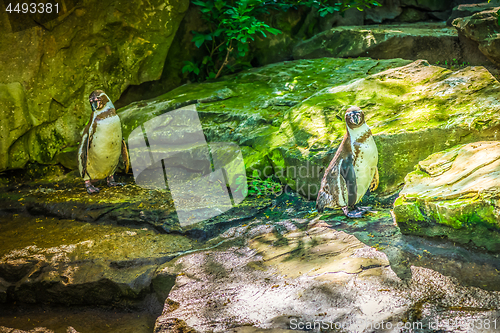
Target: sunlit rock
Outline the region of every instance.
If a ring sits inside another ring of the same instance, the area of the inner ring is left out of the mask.
[[[187,0],[166,1],[153,1],[143,4],[132,2],[108,1],[89,1],[82,3],[71,2],[63,4],[59,3],[58,14],[55,7],[50,14],[9,13],[3,9],[0,15],[0,25],[2,29],[0,36],[0,111],[1,134],[0,141],[0,170],[22,168],[27,162],[50,163],[57,152],[64,147],[76,144],[80,138],[79,132],[89,119],[91,110],[87,99],[90,92],[98,88],[106,90],[113,101],[130,85],[160,78],[171,42],[189,4]]]
[[[454,27],[458,30],[458,32],[467,38],[477,43],[479,50],[498,67],[500,64],[500,38],[499,13],[500,7],[495,7],[481,12],[475,13],[471,16],[455,19],[453,22]]]
[[[394,213],[396,221],[404,233],[408,233],[428,236],[446,236],[456,242],[465,243],[472,241],[476,246],[480,246],[492,251],[500,251],[500,141],[486,141],[462,145],[437,153],[418,163],[415,171],[407,175],[405,179],[405,185],[394,205]]]
[[[333,157],[345,133],[343,114],[350,105],[357,105],[364,110],[367,123],[373,133],[379,153],[378,167],[380,179],[378,193],[392,193],[401,187],[407,174],[413,170],[414,166],[431,154],[459,144],[484,140],[495,140],[500,138],[500,104],[495,97],[500,93],[500,84],[484,67],[468,67],[455,71],[430,65],[425,61],[416,61],[406,66],[389,70],[340,86],[323,89],[289,110],[285,116],[279,132],[286,137],[283,145],[273,150],[272,159],[276,172],[283,175],[282,180],[289,183],[301,193],[314,199],[323,171]],[[296,171],[299,176],[294,176],[290,171]],[[289,181],[292,177],[296,182]]]
[[[432,63],[455,59],[460,62],[468,61],[469,54],[464,54],[459,43],[457,31],[452,27],[447,27],[444,22],[439,23],[420,23],[408,24],[355,26],[343,27],[337,27],[321,33],[294,46],[293,55],[295,59],[300,59],[324,57],[363,57],[367,56],[377,59],[403,58],[412,60],[425,59]]]

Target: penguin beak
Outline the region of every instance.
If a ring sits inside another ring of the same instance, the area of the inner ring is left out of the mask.
[[[92,111],[96,111],[99,106],[99,101],[98,99],[94,99],[90,101],[91,106],[92,110]]]
[[[361,122],[361,118],[359,114],[357,113],[353,113],[351,117],[352,122],[356,125],[359,125]]]

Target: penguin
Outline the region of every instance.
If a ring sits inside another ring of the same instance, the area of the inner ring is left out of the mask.
[[[378,187],[379,178],[377,166],[378,160],[378,151],[370,129],[366,123],[364,113],[359,107],[354,106],[347,109],[345,114],[346,132],[340,145],[334,157],[326,170],[321,182],[320,189],[317,196],[316,207],[319,213],[323,212],[325,207],[341,209],[346,216],[352,218],[362,217],[366,211],[361,210],[353,211],[349,211],[349,208],[353,207],[359,202],[366,192],[369,187],[372,192]]]
[[[125,142],[122,137],[121,122],[119,117],[116,113],[114,105],[106,94],[101,90],[94,90],[89,97],[89,101],[92,109],[92,113],[89,121],[83,132],[78,151],[78,163],[80,174],[85,182],[85,188],[89,194],[98,193],[99,189],[92,185],[92,181],[99,180],[106,178],[108,186],[116,186],[125,184],[115,182],[113,175],[117,167],[119,161],[120,155],[125,163],[125,172],[128,173],[129,163],[128,152]]]

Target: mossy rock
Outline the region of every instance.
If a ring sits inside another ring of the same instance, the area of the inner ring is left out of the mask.
[[[457,242],[464,243],[471,241],[477,246],[483,247],[491,251],[500,251],[500,216],[499,212],[500,202],[500,142],[492,141],[460,145],[432,155],[418,164],[415,171],[407,175],[405,179],[405,185],[394,205],[394,218],[404,233],[430,236],[445,236]]]
[[[297,44],[293,50],[293,58],[298,59],[307,59],[321,57],[353,57],[366,56],[377,59],[389,59],[400,58],[413,60],[424,59],[432,63],[455,59],[459,62],[463,62],[466,56],[462,50],[456,29],[446,26],[445,22],[433,23],[419,23],[406,23],[386,25],[366,25],[342,27],[337,27],[327,30]]]
[[[340,86],[323,89],[287,112],[279,133],[286,137],[284,144],[278,148],[279,152],[277,161],[285,168],[310,164],[307,175],[303,174],[296,178],[297,188],[309,189],[308,184],[319,184],[322,176],[321,172],[317,172],[317,167],[325,168],[333,157],[345,133],[345,125],[342,119],[345,111],[350,105],[357,105],[364,110],[367,124],[371,127],[379,153],[379,161],[378,165],[380,180],[378,194],[388,194],[393,193],[402,187],[406,175],[413,170],[414,165],[423,160],[431,154],[451,147],[455,145],[484,140],[491,140],[498,136],[500,129],[500,104],[492,97],[500,94],[500,84],[484,67],[469,67],[456,71],[430,65],[425,61],[417,61],[403,67],[389,70]],[[313,197],[315,193],[301,193]]]
[[[104,89],[114,102],[130,84],[138,84],[160,78],[171,42],[189,4],[187,0],[152,1],[145,4],[131,2],[90,0],[83,2],[70,1],[58,12],[39,17],[28,14],[2,13],[0,20],[3,29],[0,39],[2,65],[0,69],[0,120],[2,133],[10,133],[0,138],[0,171],[23,168],[27,162],[52,163],[56,154],[66,147],[77,144],[80,139],[80,131],[89,119],[91,111],[88,101],[89,94],[96,89]]]
[[[154,99],[134,103],[118,110],[123,126],[123,133],[126,140],[133,130],[151,119],[183,106],[195,104],[200,118],[204,133],[208,142],[234,142],[241,147],[247,170],[247,175],[251,176],[254,170],[258,170],[263,179],[275,173],[274,167],[278,162],[272,157],[277,155],[273,150],[283,146],[287,138],[279,133],[279,129],[288,111],[317,92],[327,87],[337,86],[387,69],[402,66],[410,62],[399,59],[377,61],[372,59],[339,59],[325,58],[312,60],[302,60],[279,63],[249,70],[213,81],[184,85]]]

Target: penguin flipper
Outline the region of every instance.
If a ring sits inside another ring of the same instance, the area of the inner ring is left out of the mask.
[[[379,183],[379,176],[378,169],[379,168],[375,167],[375,173],[373,178],[369,187],[370,192],[371,192],[375,191],[378,187]]]
[[[128,173],[130,165],[129,155],[128,152],[126,144],[124,140],[125,139],[122,139],[121,152],[122,159],[125,165],[125,173]]]
[[[87,131],[82,137],[82,142],[80,143],[79,152],[79,161],[78,159],[80,174],[83,179],[87,173],[87,162],[89,146],[89,136]]]
[[[341,175],[345,182],[347,188],[348,200],[348,206],[353,206],[356,204],[357,196],[357,187],[356,176],[353,163],[353,159],[352,155],[350,155],[341,161],[340,170]]]

